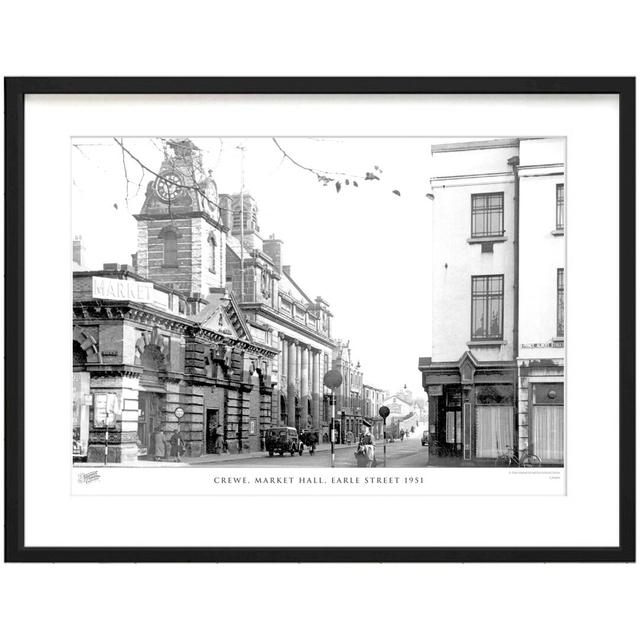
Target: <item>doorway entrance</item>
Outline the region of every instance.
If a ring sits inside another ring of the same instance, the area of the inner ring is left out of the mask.
[[[460,386],[454,385],[444,388],[444,395],[438,397],[438,418],[436,426],[436,439],[446,454],[452,456],[460,456],[462,452],[463,441],[462,434],[462,390]]]
[[[218,432],[219,418],[219,409],[206,409],[206,441],[205,445],[207,454],[216,453],[216,447],[218,439],[224,436]]]
[[[138,407],[139,411],[138,426],[138,437],[141,447],[148,450],[150,446],[150,438],[155,428],[162,426],[163,406],[163,395],[159,393],[140,391],[138,398]]]

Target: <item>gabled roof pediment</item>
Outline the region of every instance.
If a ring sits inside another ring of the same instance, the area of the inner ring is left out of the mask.
[[[221,305],[212,311],[205,321],[201,323],[202,328],[237,339],[238,337],[237,333],[232,323],[226,310]]]
[[[252,344],[254,342],[243,314],[236,302],[232,293],[221,289],[206,297],[208,304],[196,315],[196,321],[200,323],[202,328],[235,339],[239,339]]]
[[[479,366],[479,362],[470,351],[466,351],[461,357],[457,364],[460,371],[461,380],[462,384],[472,384],[475,372]]]

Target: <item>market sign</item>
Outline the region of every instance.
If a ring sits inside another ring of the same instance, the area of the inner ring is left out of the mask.
[[[153,283],[93,276],[92,281],[94,298],[116,300],[128,300],[138,302],[149,303],[153,302]]]

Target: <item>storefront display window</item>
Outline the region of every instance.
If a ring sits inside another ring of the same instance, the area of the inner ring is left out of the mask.
[[[512,385],[504,384],[481,384],[476,386],[476,404],[483,405],[513,405],[514,397]]]
[[[453,388],[448,388],[446,391],[446,403],[448,407],[461,407],[461,390],[458,386]]]
[[[561,383],[535,383],[533,386],[533,402],[537,405],[564,405],[564,385]]]
[[[83,457],[87,456],[89,429],[89,408],[91,404],[90,383],[90,374],[83,372],[73,372],[73,457]]]
[[[507,452],[508,448],[513,446],[513,421],[514,389],[513,385],[503,384],[478,384],[475,389],[476,411],[476,457],[495,458],[501,454]]]
[[[564,383],[534,383],[532,387],[531,428],[531,438],[530,447],[533,453],[539,457],[543,463],[559,464],[563,462],[564,456]]]

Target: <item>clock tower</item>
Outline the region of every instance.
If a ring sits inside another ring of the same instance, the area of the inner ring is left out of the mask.
[[[224,287],[226,276],[226,261],[225,254],[228,229],[220,213],[217,188],[210,171],[205,173],[202,164],[202,152],[189,138],[167,140],[164,159],[155,179],[148,184],[145,201],[139,214],[134,216],[138,223],[137,270],[140,275],[161,284],[174,287],[194,301],[204,299],[212,288]]]

